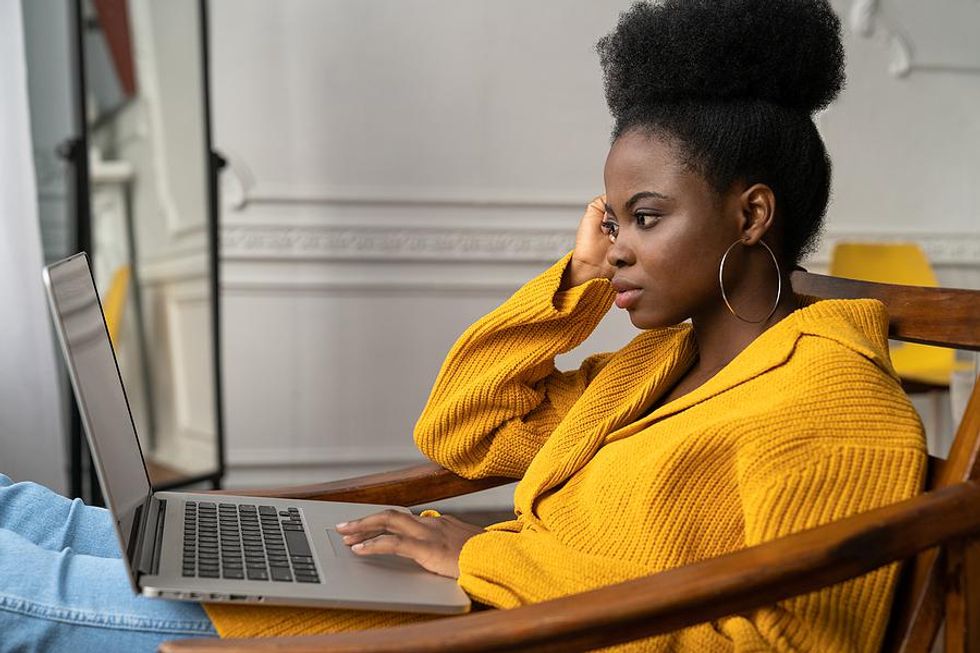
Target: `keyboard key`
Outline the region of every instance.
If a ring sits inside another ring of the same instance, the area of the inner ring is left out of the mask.
[[[318,577],[314,576],[310,577],[306,576],[296,576],[296,581],[303,583],[320,583]]]
[[[263,569],[248,569],[247,574],[247,578],[250,580],[268,580],[269,576],[267,571]]]
[[[305,533],[293,531],[286,531],[285,535],[287,544],[289,551],[292,556],[311,556],[312,552],[309,546]]]
[[[272,567],[271,572],[272,579],[275,581],[292,581],[292,576],[288,568],[285,569],[277,567]]]
[[[240,567],[236,569],[226,569],[222,571],[222,577],[229,579],[244,579],[245,575]]]

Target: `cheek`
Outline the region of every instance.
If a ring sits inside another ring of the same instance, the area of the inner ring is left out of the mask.
[[[715,267],[714,244],[710,242],[708,235],[690,228],[680,220],[672,224],[663,223],[655,227],[642,242],[637,250],[638,261],[646,273],[656,281],[663,281],[672,284],[683,284],[686,279],[709,277],[712,270],[717,274]]]
[[[706,303],[714,302],[720,297],[717,278],[720,255],[714,242],[701,235],[678,229],[664,232],[648,239],[637,250],[637,260],[644,273],[651,292],[649,299],[641,309],[630,314],[634,325],[640,328],[654,328],[680,323],[703,309]]]

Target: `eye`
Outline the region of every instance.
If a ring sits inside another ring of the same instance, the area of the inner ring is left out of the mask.
[[[635,215],[636,223],[640,228],[650,228],[659,222],[662,216],[655,214],[648,214],[644,213]]]
[[[619,226],[617,223],[607,218],[603,220],[600,224],[600,229],[602,233],[608,236],[612,236],[614,238],[618,236]]]

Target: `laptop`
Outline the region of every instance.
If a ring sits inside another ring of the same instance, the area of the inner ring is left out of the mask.
[[[444,614],[467,613],[471,603],[455,580],[427,572],[411,560],[395,556],[358,557],[343,542],[333,525],[390,508],[408,512],[402,507],[153,490],[149,478],[86,253],[78,254],[44,268],[44,284],[101,487],[113,517],[119,543],[134,591],[145,596],[180,600],[363,609]]]

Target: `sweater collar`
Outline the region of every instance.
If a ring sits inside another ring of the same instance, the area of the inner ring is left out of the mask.
[[[887,334],[888,320],[884,306],[880,301],[871,299],[843,300],[826,300],[800,295],[798,299],[801,307],[762,333],[715,375],[696,389],[658,408],[637,422],[637,417],[655,400],[670,388],[687,366],[675,374],[659,369],[643,382],[640,393],[643,397],[638,408],[634,403],[623,406],[616,420],[617,424],[628,425],[634,423],[644,426],[682,411],[756,377],[784,363],[790,358],[799,338],[806,335],[830,339],[866,357],[890,375],[898,379],[889,359]],[[683,335],[679,347],[695,351],[691,325],[682,325]]]

